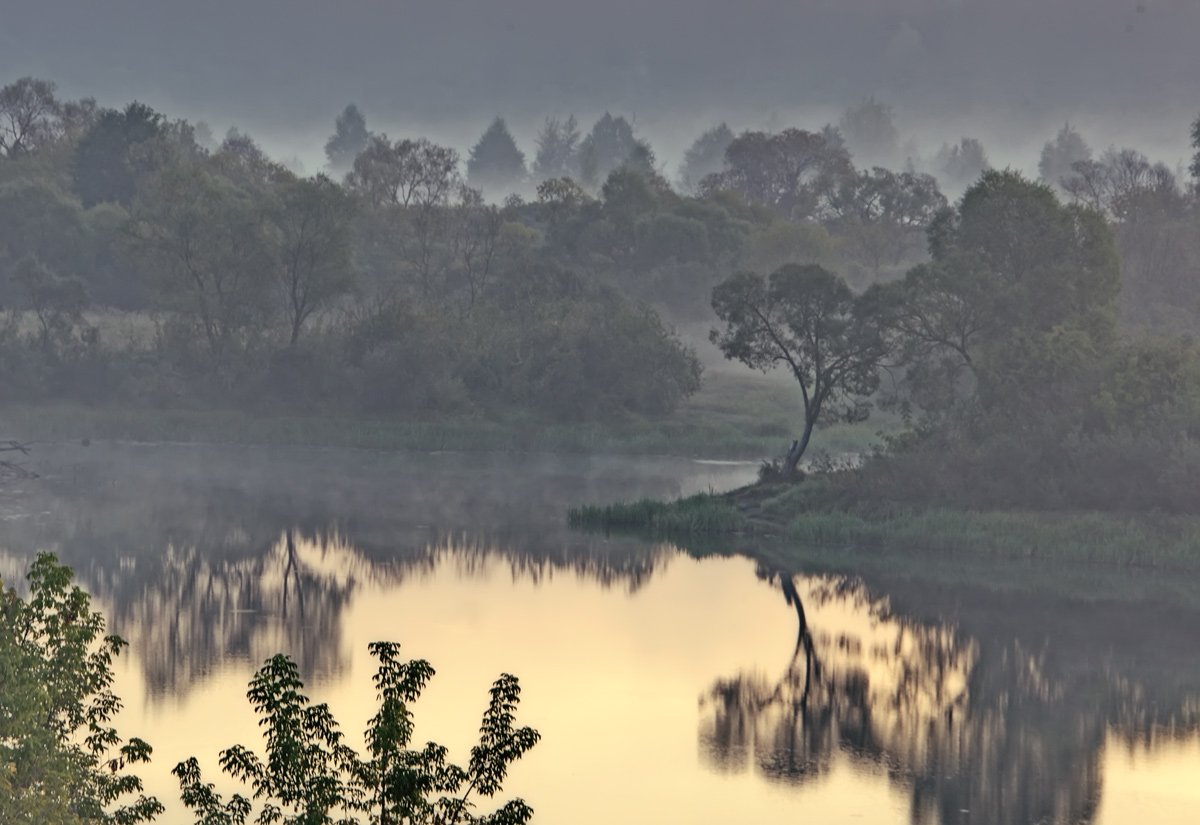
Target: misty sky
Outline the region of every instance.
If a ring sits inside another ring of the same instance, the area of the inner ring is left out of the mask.
[[[1067,118],[1081,126],[1094,144],[1135,143],[1173,163],[1182,156],[1188,122],[1200,108],[1200,2],[1189,0],[604,0],[341,0],[192,0],[7,0],[0,22],[0,80],[31,74],[56,80],[66,96],[91,95],[112,106],[137,97],[171,115],[208,120],[218,133],[234,123],[276,149],[316,160],[337,111],[353,100],[366,112],[370,127],[396,135],[420,131],[466,147],[496,113],[507,117],[527,150],[542,115],[576,111],[586,123],[605,108],[632,116],[665,156],[674,155],[702,128],[724,118],[736,129],[835,118],[844,106],[872,94],[896,107],[902,133],[926,141],[952,140],[963,134],[980,134],[1001,159],[1045,140]]]

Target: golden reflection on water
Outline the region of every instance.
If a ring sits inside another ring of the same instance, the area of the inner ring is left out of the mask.
[[[431,539],[423,551],[389,563],[369,560],[339,535],[282,537],[260,556],[217,562],[173,546],[141,601],[121,612],[121,630],[133,644],[120,663],[117,690],[128,701],[119,728],[156,746],[146,785],[168,805],[167,825],[186,821],[169,768],[185,756],[199,755],[208,780],[227,790],[216,766],[217,751],[236,743],[260,746],[258,730],[245,698],[246,682],[261,660],[281,649],[301,661],[314,700],[327,701],[355,743],[374,707],[367,641],[400,640],[409,656],[429,659],[438,672],[416,708],[417,740],[437,739],[465,760],[492,680],[504,670],[519,675],[524,691],[519,722],[539,728],[544,740],[512,770],[506,794],[525,797],[542,823],[761,822],[796,816],[819,823],[1096,822],[1192,823],[1200,810],[1200,742],[1195,734],[1196,698],[1171,713],[1180,727],[1147,744],[1136,731],[1158,729],[1134,723],[1120,735],[1110,725],[1146,712],[1140,686],[1113,675],[1090,706],[1071,680],[1047,666],[1046,651],[1015,639],[990,649],[949,625],[906,619],[851,578],[781,576],[740,558],[695,559],[667,545],[632,554],[603,548],[565,563],[506,549],[505,543],[461,535]]]

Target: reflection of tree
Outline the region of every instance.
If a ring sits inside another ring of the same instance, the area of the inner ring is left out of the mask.
[[[1193,681],[1189,693],[1151,697],[1141,681],[1118,676],[1112,655],[1101,673],[1067,665],[1050,637],[1034,649],[1019,635],[970,636],[943,622],[920,622],[894,614],[886,601],[871,599],[861,580],[841,577],[799,579],[765,570],[763,576],[777,582],[798,618],[798,639],[783,674],[774,681],[749,672],[717,681],[702,699],[701,752],[714,769],[727,772],[753,769],[768,779],[799,784],[829,771],[835,759],[844,758],[872,765],[909,790],[913,823],[992,822],[1086,823],[1093,819],[1100,797],[1103,748],[1110,727],[1120,733],[1154,727],[1193,733],[1200,727],[1199,685]],[[1100,638],[1091,653],[1099,662],[1107,640]]]
[[[321,676],[335,674],[343,667],[345,654],[338,642],[343,611],[359,582],[371,576],[370,565],[342,544],[320,544],[302,539],[290,543],[283,537],[258,554],[239,559],[211,560],[198,548],[168,545],[159,564],[139,563],[149,575],[137,575],[141,570],[128,569],[117,600],[98,588],[105,601],[113,605],[113,625],[130,638],[143,664],[147,686],[152,694],[177,693],[199,679],[220,662],[229,658],[257,663],[279,651],[288,651],[307,672]],[[324,563],[335,554],[336,564]],[[138,591],[127,585],[137,581]]]
[[[638,540],[587,535],[567,530],[557,506],[551,523],[522,509],[508,522],[500,517],[515,488],[535,486],[531,480],[475,479],[457,469],[428,475],[427,484],[385,483],[386,472],[368,472],[333,483],[324,475],[297,479],[291,468],[229,468],[208,475],[183,461],[116,471],[119,485],[86,468],[36,504],[47,516],[19,520],[3,539],[0,570],[21,574],[25,558],[40,549],[53,550],[74,567],[109,615],[112,629],[129,639],[143,664],[148,690],[156,697],[180,693],[228,659],[257,662],[281,650],[290,653],[310,680],[335,676],[345,665],[343,616],[361,587],[397,586],[449,562],[458,576],[480,577],[508,570],[512,578],[538,583],[560,572],[636,592],[678,551]]]

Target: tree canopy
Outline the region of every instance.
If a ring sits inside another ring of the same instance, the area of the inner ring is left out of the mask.
[[[365,117],[354,103],[347,105],[341,114],[336,118],[334,134],[326,141],[324,148],[329,170],[339,176],[349,171],[357,155],[366,148],[371,136],[367,128]]]
[[[6,822],[125,825],[151,821],[164,810],[159,800],[142,794],[142,781],[127,769],[150,759],[151,747],[139,738],[124,740],[110,724],[121,704],[112,690],[112,661],[126,646],[120,637],[104,635],[104,616],[91,610],[89,595],[72,583],[73,573],[50,554],[40,554],[27,571],[29,594],[24,599],[11,587],[0,592],[0,762],[0,817]]]
[[[703,179],[710,175],[719,173],[725,168],[725,152],[736,136],[724,122],[700,134],[686,152],[680,167],[679,178],[681,189],[686,192],[696,191]]]
[[[510,194],[523,182],[527,174],[524,155],[518,148],[503,118],[496,117],[470,152],[467,162],[467,178],[470,185],[486,192],[501,195]]]
[[[622,116],[615,117],[606,112],[594,125],[579,147],[579,165],[581,178],[584,183],[593,187],[602,183],[610,173],[622,165],[629,163],[647,170],[653,168],[654,156],[649,144],[636,138],[631,124]]]
[[[869,302],[859,300],[839,277],[817,265],[787,265],[775,271],[767,278],[751,273],[741,273],[718,285],[713,292],[713,310],[726,327],[712,332],[711,339],[728,358],[737,360],[752,368],[767,371],[779,367],[787,369],[800,387],[803,405],[802,431],[787,455],[782,469],[786,477],[794,475],[818,422],[838,420],[860,421],[868,413],[867,399],[879,386],[879,366],[888,349]]]
[[[244,825],[258,805],[257,824],[276,822],[396,825],[454,825],[468,822],[483,825],[525,825],[534,812],[522,799],[512,799],[490,814],[474,814],[478,798],[491,799],[500,792],[509,768],[537,743],[541,735],[533,728],[513,726],[521,690],[516,677],[505,673],[492,684],[479,735],[466,768],[447,762],[448,749],[432,741],[413,749],[414,722],[411,708],[435,673],[428,661],[399,659],[399,644],[376,642],[368,647],[379,663],[374,679],[379,709],[367,723],[365,757],[348,746],[327,704],[313,704],[305,694],[296,663],[283,654],[270,658],[252,678],[247,695],[262,725],[267,752],[262,756],[239,744],[220,753],[221,770],[248,787],[252,795],[232,794],[227,801],[203,780],[199,763],[194,757],[178,764],[173,771],[179,780],[184,804],[193,812],[197,825],[217,822]]]
[[[749,202],[769,207],[785,217],[795,220],[816,217],[823,207],[827,196],[841,178],[853,170],[848,152],[827,133],[818,133],[792,128],[779,133],[747,132],[734,139],[725,150],[727,170],[709,176],[701,182],[701,191],[709,195],[722,190],[735,192]]]

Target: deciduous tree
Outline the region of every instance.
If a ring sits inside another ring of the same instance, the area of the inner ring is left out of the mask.
[[[1046,143],[1042,150],[1038,167],[1040,179],[1045,183],[1053,187],[1063,187],[1064,181],[1074,174],[1074,164],[1092,160],[1092,151],[1076,129],[1068,122],[1059,131],[1053,140]]]
[[[877,100],[873,96],[865,99],[858,105],[848,108],[839,121],[838,128],[845,138],[849,147],[856,157],[870,162],[881,163],[893,160],[898,152],[899,134],[894,123],[894,116],[891,107]]]
[[[534,812],[522,799],[511,800],[489,815],[475,815],[478,798],[493,799],[501,790],[509,768],[540,740],[535,729],[514,726],[520,691],[517,678],[505,673],[493,684],[480,729],[480,738],[464,768],[447,761],[447,748],[431,741],[418,748],[411,747],[414,725],[410,705],[417,700],[435,672],[426,660],[401,661],[397,643],[372,643],[369,650],[380,661],[374,679],[379,708],[366,729],[367,753],[363,757],[344,743],[344,737],[327,704],[311,704],[295,663],[283,654],[270,658],[252,679],[247,696],[261,720],[267,747],[264,757],[239,744],[221,752],[221,769],[253,791],[249,797],[234,793],[227,801],[204,781],[195,757],[175,766],[185,805],[194,812],[197,825],[245,825],[259,802],[256,823],[289,822],[305,825],[324,823],[391,825],[454,825],[458,823],[525,825]]]
[[[853,172],[848,152],[825,134],[796,129],[788,129],[780,133],[747,132],[737,137],[726,149],[727,170],[704,179],[701,184],[702,194],[709,195],[721,190],[735,191],[748,202],[769,207],[782,216],[793,219],[811,218],[818,214],[841,178]]]
[[[942,146],[935,159],[937,170],[943,181],[951,187],[966,187],[976,180],[990,165],[982,143],[977,138],[963,137],[958,144]]]
[[[322,176],[312,179],[294,180],[281,185],[271,220],[278,231],[276,277],[283,298],[284,314],[288,324],[290,345],[296,345],[304,326],[314,314],[328,308],[337,299],[351,290],[354,276],[350,231],[353,214],[353,202],[338,185]]]
[[[715,313],[726,327],[712,332],[711,339],[728,358],[739,361],[752,368],[768,371],[781,366],[787,369],[800,387],[803,404],[802,432],[787,453],[783,466],[784,476],[793,477],[818,422],[837,420],[862,420],[870,412],[866,399],[879,385],[879,366],[888,349],[868,303],[862,303],[839,277],[817,265],[786,265],[765,278],[754,273],[740,273],[714,288],[712,302]]]
[[[62,106],[55,96],[55,83],[26,76],[0,89],[0,156],[11,159],[31,152],[54,139],[61,129]]]
[[[537,151],[533,167],[533,173],[538,182],[558,178],[578,178],[580,173],[578,159],[579,143],[581,137],[575,117],[572,113],[564,122],[551,116],[546,119],[536,138]]]
[[[76,153],[73,171],[73,187],[86,208],[105,202],[116,202],[128,207],[135,197],[138,174],[143,171],[130,152],[134,147],[164,135],[164,118],[148,106],[135,101],[121,111],[105,110],[80,140]]]
[[[720,124],[706,131],[697,138],[685,153],[679,172],[679,182],[684,192],[697,192],[702,180],[709,175],[720,173],[725,167],[725,152],[736,137],[725,123]]]
[[[141,780],[127,769],[150,759],[151,747],[139,738],[124,740],[110,724],[122,705],[113,691],[113,660],[127,644],[117,636],[106,635],[103,615],[91,610],[89,596],[72,582],[72,570],[58,563],[53,555],[42,553],[29,568],[27,598],[10,588],[0,590],[0,685],[3,693],[0,716],[0,818],[5,822],[123,825],[152,821],[164,809],[156,798],[143,795]]]

